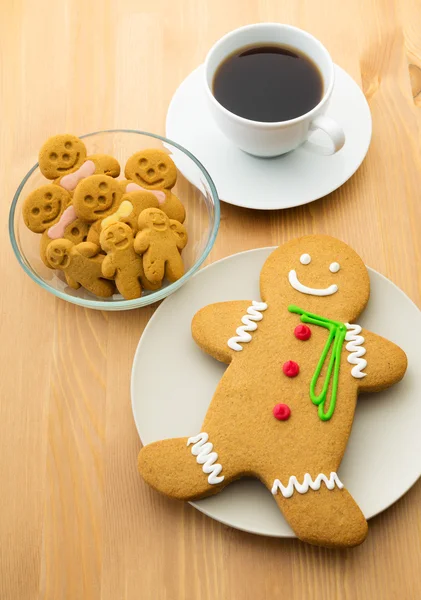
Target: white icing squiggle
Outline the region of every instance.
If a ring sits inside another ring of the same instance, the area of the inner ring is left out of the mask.
[[[306,286],[299,281],[295,270],[290,270],[288,277],[290,285],[296,290],[302,293],[310,295],[321,296],[328,296],[333,294],[338,291],[338,286],[335,284],[330,285],[328,288],[313,288]]]
[[[295,476],[290,476],[287,487],[283,486],[279,479],[275,479],[272,489],[272,494],[275,495],[280,491],[284,498],[289,498],[294,494],[294,489],[301,494],[307,493],[310,488],[315,491],[319,490],[323,481],[328,489],[333,491],[335,485],[341,490],[344,486],[335,472],[331,472],[329,478],[321,472],[314,481],[310,474],[306,472],[301,485]]]
[[[218,455],[217,453],[213,451],[213,443],[208,442],[209,436],[205,431],[196,436],[188,438],[187,445],[194,444],[191,450],[192,454],[197,457],[196,459],[198,464],[203,465],[202,469],[205,474],[208,474],[208,481],[211,485],[220,483],[224,480],[224,476],[219,476],[222,470],[221,464],[217,463]]]
[[[242,317],[241,321],[243,326],[238,327],[236,331],[237,335],[229,339],[227,343],[232,350],[239,351],[243,349],[240,343],[247,343],[251,341],[252,337],[249,332],[253,332],[258,328],[257,323],[263,319],[263,315],[258,311],[265,311],[268,307],[266,303],[262,302],[252,301],[252,305],[247,310],[248,314]]]
[[[367,367],[367,361],[361,357],[366,354],[366,349],[362,346],[365,341],[364,337],[360,334],[362,330],[360,325],[345,323],[348,332],[346,333],[345,340],[349,342],[346,346],[346,350],[350,352],[350,354],[347,359],[350,364],[355,365],[351,371],[352,377],[359,379],[364,377],[368,374],[362,372]]]

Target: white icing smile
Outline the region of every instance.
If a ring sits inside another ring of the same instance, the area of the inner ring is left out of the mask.
[[[289,282],[294,289],[302,293],[310,295],[321,296],[328,296],[333,294],[338,291],[338,287],[335,283],[326,288],[313,288],[306,286],[299,281],[295,270],[291,270],[288,276]]]

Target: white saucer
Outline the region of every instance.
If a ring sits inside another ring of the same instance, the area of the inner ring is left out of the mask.
[[[334,119],[343,127],[346,137],[345,147],[335,155],[327,156],[330,145],[319,130],[311,135],[311,140],[295,151],[276,158],[257,158],[243,152],[234,146],[218,129],[208,111],[203,86],[203,64],[184,80],[176,91],[169,106],[166,123],[166,136],[184,146],[200,160],[213,178],[221,200],[231,204],[247,208],[271,210],[288,208],[305,204],[324,196],[338,188],[352,176],[361,164],[368,150],[372,129],[371,115],[364,95],[354,80],[339,66],[335,66],[335,85],[329,106],[326,114]],[[174,157],[180,170],[189,180],[188,167]]]
[[[149,322],[140,340],[133,363],[131,387],[133,413],[141,440],[145,444],[164,438],[195,435],[199,432],[210,401],[226,367],[201,351],[192,340],[190,329],[192,318],[198,309],[212,302],[253,298],[259,299],[259,275],[262,265],[272,249],[263,248],[234,255],[213,264],[198,272],[188,283],[162,303]],[[368,519],[387,508],[407,491],[421,475],[421,404],[420,400],[421,362],[419,343],[421,336],[421,313],[408,297],[388,279],[370,269],[371,293],[369,305],[358,322],[400,345],[408,355],[409,367],[403,381],[383,393],[360,396],[350,441],[338,474],[356,500]],[[246,479],[232,483],[216,496],[191,503],[200,511],[223,523],[249,532],[278,537],[293,537],[293,533],[278,509],[270,492],[257,480]]]

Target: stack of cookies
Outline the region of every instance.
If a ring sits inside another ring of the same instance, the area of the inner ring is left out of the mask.
[[[114,157],[104,154],[88,155],[83,141],[72,134],[52,136],[43,146],[39,154],[39,166],[43,175],[52,182],[37,188],[24,200],[23,213],[24,222],[31,231],[41,234],[40,254],[45,266],[63,271],[68,285],[77,290],[81,286],[99,297],[110,297],[117,291],[126,299],[140,298],[143,290],[156,290],[162,287],[164,279],[174,283],[185,273],[180,251],[187,245],[187,233],[183,223],[185,219],[185,207],[171,191],[177,180],[177,169],[170,156],[160,149],[146,149],[133,154],[125,165],[125,180],[118,180],[120,165]]]

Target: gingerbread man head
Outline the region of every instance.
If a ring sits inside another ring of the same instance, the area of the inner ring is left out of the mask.
[[[133,232],[130,226],[122,222],[116,222],[103,229],[100,235],[100,245],[107,253],[124,251],[132,245],[134,240]]]
[[[64,270],[68,268],[71,262],[71,251],[74,245],[70,240],[64,239],[59,239],[53,241],[48,245],[46,253],[47,259],[52,267],[60,270]]]
[[[142,211],[139,217],[138,224],[140,230],[148,229],[152,232],[155,232],[161,234],[169,239],[174,241],[178,249],[181,250],[187,245],[187,235],[186,228],[182,224],[175,220],[171,219],[161,210],[156,208],[149,208]]]
[[[169,189],[173,187],[177,178],[177,170],[174,163],[167,153],[161,150],[155,149],[147,149],[136,153],[128,159],[125,169],[125,177],[146,189]]]
[[[262,299],[272,306],[285,303],[302,307],[309,312],[329,316],[334,319],[345,322],[355,320],[364,308],[369,298],[370,286],[367,269],[359,256],[349,246],[337,239],[322,235],[310,235],[290,241],[281,246],[269,256],[262,269],[260,280]]]
[[[91,222],[102,219],[116,211],[121,202],[123,194],[122,188],[114,178],[106,175],[98,174],[86,178],[79,182],[74,192],[73,203],[78,217],[86,221]]]
[[[164,232],[170,229],[170,221],[166,214],[162,210],[154,208],[144,210],[140,215],[139,220],[139,228],[141,229],[148,228],[155,231],[160,232]]]
[[[40,187],[31,192],[25,200],[22,211],[24,220],[27,227],[32,231],[36,233],[42,233],[53,225],[58,222],[63,212],[71,201],[71,196],[67,191],[59,186],[53,184],[49,184]]]
[[[64,134],[51,137],[43,144],[39,153],[39,166],[42,173],[47,179],[55,179],[67,174],[80,167],[86,159],[87,153],[85,145],[78,137],[68,134]]]

